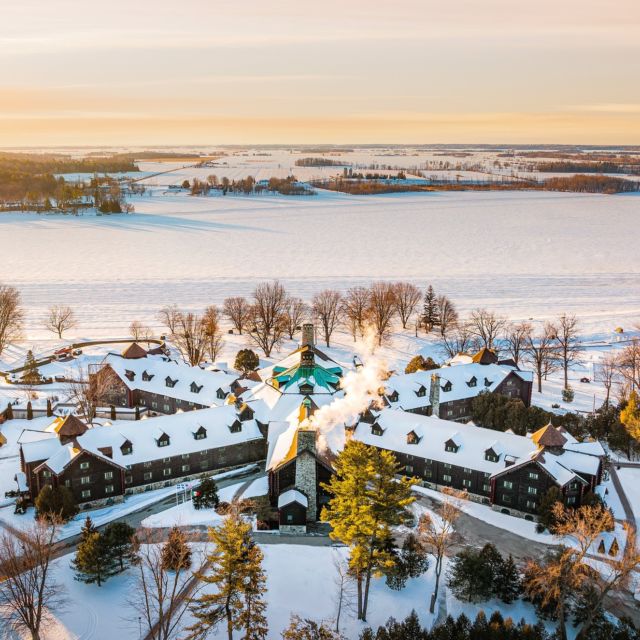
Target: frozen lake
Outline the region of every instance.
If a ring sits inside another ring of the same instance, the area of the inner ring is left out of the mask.
[[[381,278],[405,278],[422,286],[431,281],[439,292],[448,294],[463,311],[482,304],[517,318],[542,318],[565,311],[580,314],[585,330],[606,331],[640,318],[640,195],[610,196],[554,193],[490,192],[430,193],[356,197],[325,192],[308,198],[220,196],[197,198],[156,189],[134,201],[136,212],[134,216],[94,217],[41,216],[29,214],[0,214],[2,257],[0,280],[20,287],[28,313],[28,335],[39,335],[42,316],[49,305],[61,302],[75,307],[84,335],[123,333],[133,318],[153,323],[156,309],[172,301],[183,307],[199,309],[233,294],[249,294],[257,281],[277,277],[285,282],[291,291],[306,298],[325,286],[343,288]]]

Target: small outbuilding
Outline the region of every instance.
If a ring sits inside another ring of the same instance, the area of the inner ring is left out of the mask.
[[[307,521],[308,499],[302,492],[296,489],[289,489],[281,494],[278,498],[278,507],[280,532],[286,534],[305,534]]]

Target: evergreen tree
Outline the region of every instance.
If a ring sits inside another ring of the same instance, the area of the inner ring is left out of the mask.
[[[429,285],[425,293],[422,318],[421,317],[422,323],[427,333],[431,332],[438,323],[438,307],[437,298],[432,285]]]
[[[494,577],[494,592],[495,596],[507,604],[516,600],[522,594],[522,585],[519,571],[518,570],[511,554],[510,554],[497,570]]]
[[[234,368],[245,375],[255,370],[259,365],[259,359],[256,353],[250,349],[240,349],[235,357]]]
[[[357,587],[358,619],[366,620],[369,590],[371,577],[375,572],[385,573],[393,567],[394,557],[388,550],[393,527],[407,523],[412,519],[407,507],[416,499],[411,492],[412,479],[404,477],[396,481],[400,468],[394,456],[391,452],[368,446],[356,440],[350,440],[335,461],[336,472],[329,483],[322,486],[333,496],[322,512],[322,520],[329,522],[332,528],[331,537],[341,541],[350,547],[349,566],[355,577]]]
[[[217,508],[219,504],[219,499],[217,489],[217,484],[213,478],[208,477],[201,480],[200,484],[197,489],[194,490],[192,502],[195,509],[198,510],[205,508]]]
[[[186,541],[186,537],[179,527],[175,526],[170,530],[167,540],[162,549],[161,558],[162,565],[164,569],[175,571],[179,569],[188,569],[191,565],[191,551]]]
[[[636,443],[640,443],[640,399],[635,391],[632,391],[625,407],[620,413],[620,421],[624,426],[628,434]]]
[[[51,485],[45,485],[39,493],[35,501],[36,514],[38,518],[42,518],[46,520],[50,520],[54,518],[60,518],[65,521],[67,521],[78,513],[78,508],[74,497],[71,491],[67,487],[63,486],[52,487]]]
[[[110,407],[110,418],[112,421],[117,419],[117,417],[115,405],[111,404]]]
[[[4,413],[6,421],[7,420],[12,420],[14,416],[13,415],[12,403],[10,402],[9,402],[6,409]]]
[[[413,373],[417,371],[424,371],[436,369],[440,366],[430,357],[425,358],[420,355],[416,355],[410,360],[405,369],[405,373]]]
[[[33,407],[31,402],[30,399],[27,403],[26,412],[26,416],[27,420],[32,420],[33,418]]]
[[[50,398],[47,398],[46,407],[46,416],[48,417],[52,417],[53,415],[52,405],[51,400]]]
[[[486,554],[467,547],[459,552],[453,560],[449,575],[449,587],[458,599],[473,602],[485,601],[491,598],[494,585],[493,564]]]
[[[72,564],[76,572],[76,579],[87,584],[97,583],[99,587],[110,577],[117,573],[116,563],[103,536],[96,530],[90,517],[88,515],[81,532],[81,539],[77,547],[76,554]]]
[[[103,533],[104,541],[107,547],[109,553],[117,563],[120,572],[124,571],[127,565],[131,563],[134,557],[133,538],[136,530],[124,522],[115,522],[107,525]]]
[[[138,406],[136,406],[135,409],[134,418],[136,421],[140,420],[140,411]]]
[[[244,606],[239,619],[240,624],[244,630],[242,640],[266,640],[268,632],[268,626],[265,614],[267,606],[264,596],[267,590],[266,583],[266,575],[262,567],[263,553],[251,538],[251,544],[246,554],[246,575],[243,587]]]
[[[556,518],[554,514],[554,505],[559,502],[562,502],[562,495],[558,487],[552,485],[543,495],[537,509],[538,522],[536,528],[539,534],[546,530],[553,534],[556,522]]]
[[[31,385],[39,384],[41,379],[36,360],[33,354],[32,350],[28,350],[26,357],[24,370],[22,376],[22,381],[24,384]]]
[[[205,594],[193,600],[191,610],[197,622],[189,628],[194,636],[203,635],[216,628],[223,620],[226,624],[228,640],[233,640],[233,631],[244,627],[247,634],[252,638],[263,638],[261,629],[266,625],[261,604],[262,596],[265,590],[261,566],[262,555],[251,537],[251,525],[242,520],[238,514],[231,514],[217,527],[209,529],[209,537],[216,547],[208,557],[212,573],[202,576],[202,581],[215,586],[214,592]],[[253,579],[258,581],[257,586],[249,584]],[[247,630],[246,624],[250,626],[251,631]]]

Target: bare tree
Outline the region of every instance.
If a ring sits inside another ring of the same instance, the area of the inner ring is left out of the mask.
[[[137,320],[133,320],[129,327],[130,334],[136,342],[143,341],[148,341],[152,337],[152,333],[150,328]]]
[[[595,379],[602,384],[606,391],[605,406],[608,407],[610,400],[611,390],[616,378],[618,371],[618,359],[613,353],[609,352],[602,357],[595,370]]]
[[[343,315],[355,342],[357,338],[357,334],[363,335],[366,320],[370,307],[370,300],[371,294],[369,289],[360,286],[348,289],[342,301]]]
[[[395,297],[395,309],[401,321],[402,327],[405,330],[409,321],[422,298],[421,290],[411,283],[399,281],[393,284],[393,288]]]
[[[144,624],[145,637],[151,640],[172,640],[185,630],[185,615],[188,611],[191,600],[199,588],[197,577],[205,568],[204,559],[195,570],[187,568],[189,564],[188,557],[191,552],[188,545],[181,547],[177,552],[185,557],[175,557],[175,569],[168,569],[162,559],[163,546],[160,539],[149,530],[142,530],[135,535],[136,567],[135,587],[132,591],[130,605],[137,613]],[[195,577],[189,577],[193,570]],[[206,554],[202,554],[201,558],[206,558]],[[190,597],[185,597],[185,590]]]
[[[223,308],[223,313],[233,325],[241,336],[243,331],[249,321],[250,317],[250,305],[246,298],[239,296],[226,298],[224,301]]]
[[[390,331],[393,318],[395,314],[395,298],[392,284],[384,281],[380,281],[372,284],[370,290],[370,304],[367,317],[374,329],[379,346],[388,335]]]
[[[439,583],[443,565],[443,560],[454,541],[454,526],[460,514],[460,504],[459,500],[464,498],[465,494],[449,490],[445,492],[446,497],[439,505],[436,510],[438,518],[433,518],[429,512],[423,514],[420,518],[418,525],[418,538],[421,543],[435,558],[435,583],[430,602],[430,612],[434,614],[439,588]]]
[[[270,357],[273,348],[281,343],[286,327],[286,306],[288,297],[284,287],[277,281],[262,283],[255,287],[249,325],[249,334],[254,341],[263,351],[266,357]]]
[[[504,340],[506,344],[506,351],[513,360],[517,367],[524,353],[528,338],[531,334],[533,329],[530,323],[526,322],[512,324],[508,324],[504,331]]]
[[[623,348],[618,359],[618,371],[621,376],[627,383],[632,392],[640,387],[640,340],[633,338],[630,344]]]
[[[448,356],[452,358],[461,353],[465,353],[472,347],[473,339],[469,323],[465,321],[459,321],[452,325],[448,326],[446,331],[442,336],[444,349]]]
[[[296,332],[309,313],[309,309],[308,307],[301,298],[293,297],[288,297],[286,303],[285,317],[286,319],[286,331],[290,339],[293,339]]]
[[[336,589],[335,601],[336,607],[336,619],[335,630],[338,634],[340,630],[340,620],[343,613],[355,613],[355,606],[356,588],[354,582],[354,577],[349,568],[348,561],[340,556],[336,556],[333,563],[336,570],[334,582]]]
[[[64,332],[76,326],[77,324],[73,310],[68,306],[60,306],[56,305],[49,308],[47,317],[45,321],[45,328],[50,331],[56,334],[61,340]]]
[[[158,313],[158,318],[163,325],[167,328],[169,335],[174,334],[178,326],[178,319],[181,314],[176,305],[173,304],[162,307]]]
[[[98,408],[107,404],[113,404],[120,382],[116,373],[107,365],[90,365],[87,370],[79,369],[75,379],[70,385],[70,398],[77,406],[81,417],[88,425],[93,425]]]
[[[173,342],[180,352],[185,361],[194,366],[199,365],[205,357],[205,352],[207,345],[207,335],[206,324],[203,317],[190,312],[188,313],[179,313],[177,317],[177,322],[175,330],[171,336]]]
[[[52,612],[64,605],[64,587],[56,582],[51,574],[51,565],[55,550],[54,543],[59,523],[55,518],[53,522],[36,521],[29,529],[21,531],[20,536],[16,537],[11,531],[4,531],[0,533],[0,607],[3,619],[21,636],[25,632],[29,634],[32,640],[40,640],[43,626],[49,619]]]
[[[569,315],[563,314],[559,319],[556,326],[557,332],[556,337],[559,353],[564,375],[564,389],[568,389],[568,371],[571,365],[579,361],[579,357],[583,350],[578,341],[579,324],[575,315]]]
[[[482,308],[473,310],[470,317],[470,322],[473,335],[479,340],[480,345],[490,349],[494,349],[496,340],[506,326],[507,321],[505,317],[497,315],[493,312]]]
[[[325,289],[313,297],[312,302],[312,311],[315,317],[320,323],[327,348],[330,346],[330,339],[333,332],[341,320],[342,308],[342,296],[337,290]]]
[[[222,330],[220,324],[220,311],[215,305],[211,305],[205,310],[202,321],[204,326],[205,344],[205,350],[208,357],[211,362],[215,362],[220,354],[223,344]]]
[[[526,339],[525,353],[528,360],[533,366],[536,373],[538,385],[538,392],[542,393],[542,380],[546,378],[548,374],[556,370],[558,366],[558,348],[556,340],[557,331],[554,325],[548,322],[544,324],[542,332],[539,335],[529,334]]]
[[[437,324],[440,330],[441,336],[444,336],[449,328],[457,323],[458,319],[458,314],[454,304],[447,296],[442,295],[437,297],[436,301],[438,314]]]
[[[10,343],[19,339],[21,335],[24,314],[21,305],[20,294],[16,288],[9,286],[0,284],[0,356]]]

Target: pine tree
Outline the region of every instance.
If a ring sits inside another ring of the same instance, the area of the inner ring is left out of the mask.
[[[217,508],[219,504],[219,499],[217,491],[217,486],[215,482],[212,478],[208,477],[203,479],[198,487],[194,492],[192,501],[195,509],[198,510],[205,508]]]
[[[162,549],[161,558],[162,565],[164,569],[175,571],[179,569],[188,569],[191,565],[191,551],[187,543],[184,533],[175,525],[170,531],[167,540]]]
[[[205,594],[194,600],[191,609],[197,622],[189,628],[193,636],[203,635],[216,628],[220,622],[225,621],[229,640],[233,640],[233,632],[248,624],[254,625],[257,634],[265,623],[261,617],[264,610],[259,603],[265,586],[260,575],[262,555],[251,537],[251,525],[242,520],[238,514],[229,514],[218,527],[209,529],[209,537],[216,547],[208,557],[211,568],[211,574],[202,576],[202,581],[215,586],[215,592]],[[250,584],[252,580],[258,580],[257,588]],[[250,635],[250,638],[263,638],[263,635]],[[248,604],[252,611],[246,611]]]
[[[438,307],[437,298],[433,288],[430,284],[425,294],[424,301],[422,319],[421,317],[422,323],[427,333],[431,332],[438,323]]]
[[[110,577],[117,572],[116,564],[102,535],[96,529],[88,515],[81,532],[81,539],[77,547],[76,555],[72,563],[76,573],[75,579],[88,584],[96,583],[99,587]]]
[[[635,391],[632,391],[630,395],[626,407],[620,412],[620,421],[624,426],[630,437],[638,443],[640,443],[640,399]]]
[[[135,421],[140,420],[140,411],[138,406],[136,406],[135,408],[134,419],[137,420]]]
[[[52,405],[51,400],[50,398],[47,398],[46,407],[46,416],[48,417],[52,417],[53,415]]]
[[[389,550],[389,542],[392,538],[392,528],[410,521],[411,516],[407,508],[415,499],[411,492],[412,479],[404,477],[396,481],[400,469],[394,456],[391,452],[370,447],[358,441],[350,440],[335,461],[336,474],[332,476],[331,481],[323,486],[333,497],[322,513],[322,520],[329,522],[332,528],[331,537],[341,541],[350,547],[349,567],[355,576],[358,594],[358,619],[366,620],[370,580],[375,572],[386,572],[393,568],[394,559]]]
[[[24,371],[22,375],[22,381],[24,384],[31,385],[39,384],[41,379],[36,360],[33,354],[32,350],[28,350],[25,361]]]
[[[268,626],[265,614],[267,605],[263,595],[267,592],[266,583],[266,575],[262,567],[263,553],[252,539],[251,545],[246,555],[246,577],[244,583],[244,607],[240,617],[240,623],[244,630],[243,640],[266,640],[268,632]]]
[[[426,572],[429,566],[428,557],[426,550],[414,533],[410,533],[405,539],[403,543],[401,555],[406,574],[410,578],[416,578]]]
[[[115,522],[109,524],[105,529],[103,535],[109,553],[117,563],[120,572],[124,571],[127,565],[131,563],[134,557],[133,542],[133,537],[136,530],[125,522]]]
[[[31,402],[30,399],[27,403],[26,412],[26,419],[28,420],[32,420],[33,418],[33,407]]]
[[[511,554],[510,554],[497,570],[494,579],[494,595],[505,603],[510,603],[517,599],[521,594],[522,590],[522,585],[519,571],[518,570]]]
[[[112,420],[112,421],[117,419],[117,417],[115,405],[111,404],[110,407],[110,420]]]
[[[14,418],[13,413],[12,404],[13,403],[9,402],[5,411],[5,419],[7,420],[11,420]]]
[[[45,485],[39,493],[35,501],[36,513],[38,518],[49,520],[60,518],[64,521],[67,521],[78,513],[78,508],[74,497],[70,489],[64,486],[58,486],[54,488],[50,485]]]

